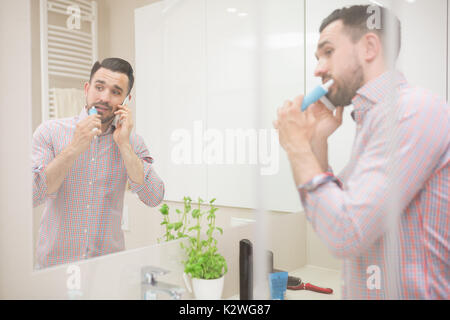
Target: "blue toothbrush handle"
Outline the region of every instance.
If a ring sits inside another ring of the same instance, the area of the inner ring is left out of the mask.
[[[95,107],[91,107],[88,111],[89,116],[90,115],[93,115],[98,114],[98,113]],[[98,128],[93,128],[92,131],[94,132],[98,131]],[[97,137],[98,136],[94,136],[95,140]]]
[[[314,103],[320,99],[322,97],[328,93],[327,89],[326,91],[322,86],[317,86],[317,87],[304,97],[303,102],[301,108],[302,111],[305,111],[308,107],[310,105]]]

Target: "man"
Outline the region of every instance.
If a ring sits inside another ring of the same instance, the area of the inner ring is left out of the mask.
[[[322,22],[316,55],[319,62],[314,73],[325,82],[333,78],[335,82],[328,94],[329,100],[338,107],[334,115],[321,103],[312,104],[304,113],[299,110],[304,96],[286,102],[278,112],[278,120],[273,123],[279,131],[280,143],[287,153],[306,214],[315,231],[335,256],[343,259],[343,298],[359,299],[449,299],[450,282],[448,223],[450,210],[449,199],[449,148],[450,140],[449,109],[445,102],[428,91],[410,86],[402,74],[391,67],[400,47],[400,41],[390,47],[385,27],[388,20],[393,28],[394,38],[400,39],[400,22],[384,8],[376,7],[381,13],[381,27],[370,29],[367,21],[373,17],[369,6],[354,6],[335,11]],[[343,106],[351,104],[355,107],[352,116],[357,126],[350,162],[338,177],[334,176],[328,164],[327,139],[342,123]],[[395,48],[394,55],[390,55],[390,48]]]
[[[32,146],[33,166],[33,205],[37,206],[45,201],[45,208],[40,225],[37,247],[37,263],[39,268],[70,262],[124,250],[124,240],[121,223],[125,187],[128,181],[131,189],[146,205],[154,207],[162,201],[164,194],[164,184],[151,165],[153,161],[142,138],[138,135],[131,133],[133,126],[133,119],[131,111],[123,102],[127,96],[131,98],[130,94],[134,80],[133,69],[127,61],[117,58],[107,58],[100,63],[96,62],[92,68],[89,82],[85,83],[86,106],[77,117],[46,121],[40,125],[34,133]],[[95,108],[98,114],[88,115],[90,108]],[[113,120],[118,117],[116,127]]]

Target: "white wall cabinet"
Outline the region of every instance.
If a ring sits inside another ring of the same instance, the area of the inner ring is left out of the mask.
[[[206,116],[205,26],[204,22],[205,8],[203,0],[188,0],[179,2],[160,2],[135,10],[136,54],[136,103],[137,107],[136,120],[137,132],[143,135],[151,154],[155,158],[154,167],[165,183],[165,200],[182,201],[184,196],[189,195],[194,199],[198,197],[207,198],[207,167],[194,157],[197,146],[194,142],[197,131],[193,127],[198,121],[203,122]],[[186,157],[191,159],[192,164],[173,163]],[[186,154],[181,154],[180,143],[191,144],[185,148]]]
[[[272,121],[276,119],[276,112],[285,100],[303,92],[303,2],[295,0],[284,0],[282,7],[277,0],[262,1],[248,0],[235,2],[235,6],[220,0],[207,0],[207,60],[208,98],[207,119],[208,127],[225,134],[225,142],[232,145],[224,148],[226,156],[232,154],[232,161],[221,164],[213,163],[208,165],[208,194],[210,198],[215,197],[219,204],[236,207],[259,208],[282,211],[298,211],[301,207],[297,192],[291,176],[291,170],[285,154],[278,142],[278,137],[273,129]],[[240,131],[242,137],[234,140],[234,144],[226,133],[231,132],[238,136]]]
[[[278,142],[278,138],[272,130],[272,121],[276,119],[276,110],[285,100],[303,92],[304,84],[303,43],[303,1],[287,0],[282,7],[276,0],[264,1],[248,0],[231,3],[217,0],[188,0],[179,2],[157,3],[136,10],[137,115],[136,128],[144,137],[156,159],[155,166],[166,184],[166,200],[180,201],[186,195],[207,199],[216,198],[219,205],[249,208],[261,208],[284,211],[300,211],[301,205],[293,181],[288,161]],[[181,142],[173,140],[175,132],[191,137],[191,163],[186,163],[186,158],[180,157],[179,161],[174,161],[174,154],[184,148]]]

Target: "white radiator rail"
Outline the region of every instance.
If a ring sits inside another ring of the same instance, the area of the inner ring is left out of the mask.
[[[97,3],[95,1],[81,0],[40,0],[40,15],[41,53],[41,95],[42,121],[44,121],[55,118],[57,114],[55,99],[55,89],[51,88],[52,80],[59,78],[83,80],[88,81],[93,63],[98,59],[97,27],[98,23]],[[56,25],[55,21],[63,21],[61,25]],[[79,18],[79,25],[72,22]],[[49,16],[53,18],[53,15],[59,19],[49,19]]]

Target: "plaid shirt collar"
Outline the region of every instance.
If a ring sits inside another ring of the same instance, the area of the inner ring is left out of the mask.
[[[361,124],[366,113],[372,108],[394,93],[393,88],[403,87],[407,85],[406,79],[402,73],[395,70],[387,71],[378,77],[370,81],[358,90],[355,96],[352,100],[352,102],[354,109],[351,114],[352,118],[357,124]]]

